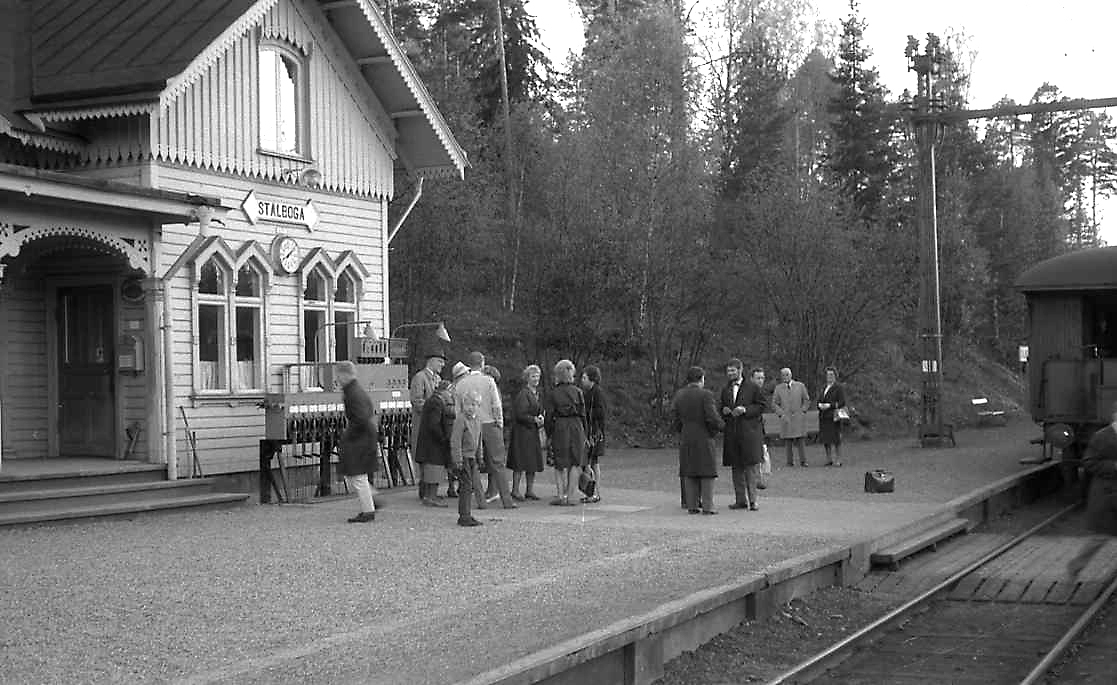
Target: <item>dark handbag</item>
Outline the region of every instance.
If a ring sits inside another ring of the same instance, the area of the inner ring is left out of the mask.
[[[894,492],[895,483],[894,476],[891,472],[880,469],[865,472],[864,483],[864,490],[868,493],[889,493]]]
[[[592,479],[586,470],[582,470],[579,476],[578,483],[578,489],[584,493],[588,497],[592,497],[596,487],[596,481]]]

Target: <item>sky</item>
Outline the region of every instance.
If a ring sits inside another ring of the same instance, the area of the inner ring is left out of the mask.
[[[909,33],[922,40],[928,33],[965,35],[975,56],[971,68],[970,108],[989,108],[1006,95],[1023,105],[1045,81],[1057,86],[1069,98],[1096,98],[1117,97],[1117,3],[1110,0],[1058,0],[1041,3],[1024,3],[1017,0],[937,0],[923,4],[890,0],[859,0],[859,13],[867,23],[865,38],[874,55],[871,60],[892,95],[899,95],[905,88],[915,91],[915,75],[908,72],[904,51]],[[528,10],[536,15],[543,42],[558,65],[562,63],[568,50],[580,50],[583,41],[581,19],[572,0],[527,0]],[[820,18],[838,23],[849,14],[848,0],[812,0]],[[1101,209],[1102,235],[1110,245],[1117,245],[1117,200],[1111,200]],[[719,0],[692,0],[699,11],[717,6]],[[1109,110],[1110,117],[1117,118],[1117,111]]]

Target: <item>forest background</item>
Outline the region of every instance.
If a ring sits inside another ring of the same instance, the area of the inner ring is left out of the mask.
[[[444,321],[451,332],[450,362],[480,348],[507,378],[533,362],[547,370],[561,357],[603,368],[613,438],[643,446],[665,441],[669,399],[691,364],[705,366],[708,386],[720,387],[725,360],[734,355],[769,372],[790,365],[815,395],[825,366],[837,365],[866,432],[913,433],[919,414],[919,243],[916,231],[915,140],[908,122],[910,93],[890,94],[879,82],[855,1],[840,27],[816,23],[808,0],[725,0],[719,5],[717,51],[698,34],[684,0],[578,0],[585,24],[585,50],[561,66],[549,61],[523,0],[385,0],[385,14],[471,161],[464,182],[431,181],[390,248],[391,318],[394,323]],[[1019,411],[1023,387],[1016,355],[1025,338],[1026,305],[1012,285],[1023,269],[1060,252],[1099,244],[1096,207],[1117,188],[1114,124],[1104,112],[1080,111],[959,123],[945,129],[937,149],[937,189],[946,417],[964,424],[973,394]],[[966,108],[965,38],[927,36],[947,58],[934,86],[947,108]],[[389,208],[394,222],[405,210],[414,190],[404,185]],[[1031,102],[1066,100],[1055,84],[1042,83]],[[416,358],[428,343],[415,337]]]

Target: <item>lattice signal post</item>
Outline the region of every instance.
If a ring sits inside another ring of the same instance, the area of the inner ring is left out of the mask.
[[[925,446],[949,441],[953,444],[952,428],[943,421],[941,401],[942,377],[942,326],[941,322],[935,152],[942,133],[942,124],[937,116],[946,109],[942,96],[935,92],[935,80],[943,65],[943,57],[937,38],[930,36],[924,54],[918,54],[918,42],[910,36],[907,48],[908,68],[917,74],[917,90],[912,102],[912,124],[917,146],[918,231],[920,240],[920,265],[921,279],[919,307],[922,391],[919,433],[920,443]]]

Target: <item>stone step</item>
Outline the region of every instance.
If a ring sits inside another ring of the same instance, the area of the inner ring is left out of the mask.
[[[147,512],[186,508],[229,506],[245,502],[249,498],[248,494],[232,493],[206,493],[189,495],[169,496],[158,499],[126,501],[88,505],[67,504],[63,501],[53,500],[58,506],[45,510],[7,513],[0,510],[0,526],[28,524],[75,519],[117,516]]]
[[[123,483],[114,482],[104,483],[98,480],[88,481],[79,486],[57,487],[52,481],[39,481],[40,489],[7,492],[0,492],[0,513],[45,511],[60,507],[82,507],[95,505],[156,500],[185,495],[202,494],[214,492],[216,480],[203,478],[166,481]]]
[[[149,483],[166,481],[166,466],[151,464],[122,467],[112,472],[88,470],[84,471],[79,469],[46,474],[13,475],[0,472],[0,495],[17,492],[98,485],[129,483]]]

